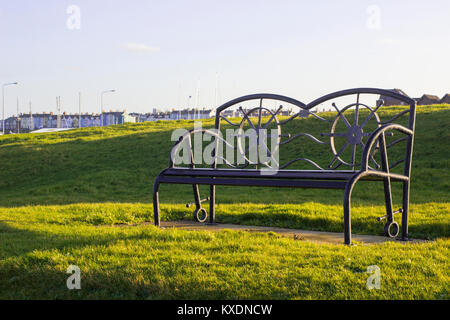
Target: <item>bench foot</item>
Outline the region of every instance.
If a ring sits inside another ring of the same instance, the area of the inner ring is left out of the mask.
[[[194,211],[194,219],[198,222],[202,223],[206,221],[208,216],[208,214],[207,212],[204,208],[200,207]]]
[[[201,199],[200,196],[199,188],[197,184],[193,184],[194,201],[195,202],[186,204],[187,209],[188,208],[193,205],[197,206],[196,207],[193,214],[195,220],[198,222],[202,223],[206,221],[208,217],[208,215],[207,211],[203,208],[201,204],[206,201],[209,201],[209,197],[205,198],[206,199]]]
[[[398,223],[394,221],[390,222],[387,222],[384,227],[384,232],[386,237],[395,238],[399,233],[400,228],[399,227]]]

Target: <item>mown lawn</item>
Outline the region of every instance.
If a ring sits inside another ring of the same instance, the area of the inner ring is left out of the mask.
[[[104,204],[106,205],[77,205],[65,207],[8,210],[3,209],[0,214],[0,299],[76,299],[80,298],[101,299],[325,299],[448,299],[449,283],[448,278],[450,241],[443,239],[423,244],[386,243],[382,245],[362,245],[354,246],[317,244],[280,237],[273,233],[263,234],[232,231],[224,231],[216,233],[158,229],[154,226],[142,225],[125,227],[97,224],[112,221],[138,221],[148,208],[129,205]],[[67,290],[66,285],[68,265],[77,265],[81,271],[81,290]],[[381,289],[366,289],[367,269],[372,264],[381,269]],[[98,219],[85,214],[91,210]]]
[[[352,247],[316,244],[279,237],[274,234],[259,234],[231,231],[215,233],[157,229],[152,226],[151,190],[154,177],[167,166],[171,132],[176,128],[192,128],[192,121],[181,121],[135,124],[102,128],[89,128],[53,134],[25,134],[0,137],[0,157],[3,161],[0,175],[0,298],[8,299],[63,298],[135,298],[140,299],[185,298],[364,299],[449,299],[449,239],[450,205],[448,200],[449,180],[449,142],[450,106],[419,107],[418,113],[411,197],[410,236],[435,241],[423,244],[388,243],[381,245],[358,245]],[[218,222],[276,226],[342,232],[342,191],[327,190],[217,187],[217,218]],[[358,183],[353,196],[352,226],[354,233],[382,235],[383,226],[375,218],[384,214],[382,183]],[[191,213],[183,204],[193,200],[190,186],[162,185],[161,190],[162,218],[166,220],[191,219]],[[72,292],[66,288],[66,269],[71,264],[79,265],[82,273],[82,290]],[[367,290],[366,283],[368,265],[379,265],[381,273],[381,290]],[[290,128],[294,131],[306,126],[318,136],[323,129],[311,119],[293,122]],[[312,145],[305,150],[318,156],[318,161],[326,162],[330,154]],[[296,154],[303,145],[294,145],[283,151],[282,157]],[[395,185],[394,195],[395,208],[400,207],[400,187]],[[205,121],[204,127],[212,126],[212,121]]]

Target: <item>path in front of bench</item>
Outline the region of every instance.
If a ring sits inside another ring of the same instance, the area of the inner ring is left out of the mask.
[[[240,225],[232,224],[218,224],[210,225],[189,221],[161,221],[161,228],[173,228],[194,231],[209,231],[213,232],[227,229],[230,230],[254,232],[274,232],[282,236],[290,237],[295,240],[302,240],[322,243],[343,244],[344,238],[343,233],[328,232],[293,229],[273,227]],[[353,234],[352,239],[353,241],[365,244],[377,244],[392,241],[400,243],[417,243],[426,242],[426,240],[419,240],[415,239],[410,241],[405,242],[382,236]]]

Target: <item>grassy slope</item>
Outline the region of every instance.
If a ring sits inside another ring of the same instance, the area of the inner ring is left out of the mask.
[[[54,134],[16,135],[0,137],[0,153],[3,169],[0,173],[0,265],[0,298],[70,297],[157,298],[223,297],[229,298],[448,298],[448,239],[443,239],[431,244],[417,245],[388,244],[380,246],[360,246],[353,248],[310,244],[274,236],[227,232],[216,234],[175,231],[161,231],[145,226],[121,228],[106,226],[115,223],[133,223],[151,220],[151,189],[153,178],[168,163],[171,131],[177,127],[192,128],[192,121],[137,124],[102,128],[89,128]],[[254,188],[218,188],[218,220],[225,222],[287,226],[321,230],[342,231],[342,192],[337,191]],[[449,151],[445,144],[449,139],[450,106],[419,107],[413,167],[411,235],[422,238],[447,238],[450,218],[448,199]],[[381,234],[382,227],[374,218],[383,213],[381,184],[360,183],[354,194],[353,228],[356,233]],[[192,200],[190,187],[169,185],[161,188],[163,219],[179,219],[186,213],[183,202]],[[79,264],[83,273],[83,290],[77,293],[69,292],[64,286],[67,275],[63,272],[69,263]],[[362,273],[369,264],[380,265],[383,276],[382,290],[368,291],[364,286],[367,275]],[[293,123],[291,130],[307,124],[317,133],[322,131],[313,119]],[[286,151],[296,153],[296,144]],[[399,205],[398,188],[394,200]],[[324,154],[322,161],[329,159],[329,153]],[[322,155],[311,146],[311,152]],[[203,126],[213,125],[208,120]]]
[[[135,203],[138,207],[142,203],[151,203],[151,191],[154,177],[167,166],[169,151],[171,147],[170,136],[174,128],[192,128],[192,121],[171,121],[100,128],[88,128],[54,134],[12,135],[0,137],[0,157],[3,161],[0,173],[0,205],[11,206],[100,202],[122,202]],[[241,223],[264,224],[270,223],[274,225],[337,231],[342,231],[342,190],[306,189],[217,187],[218,221]],[[450,106],[434,106],[430,107],[419,107],[417,118],[417,130],[413,166],[413,176],[411,190],[411,235],[415,237],[430,238],[449,236],[448,225],[448,193],[450,177],[449,163],[450,153],[443,143],[450,138],[447,128],[450,121]],[[374,218],[383,215],[383,203],[382,184],[361,182],[356,186],[352,200],[354,209],[354,232],[382,234],[382,227]],[[286,145],[281,156],[291,158],[298,154],[305,154],[325,165],[330,158],[329,146],[318,146],[305,139]],[[192,192],[190,186],[174,185],[161,185],[161,199],[163,203],[184,203],[192,201]],[[296,121],[282,132],[298,133],[304,127],[320,138],[319,132],[328,131],[315,119]],[[394,184],[394,208],[401,207],[400,185]],[[183,205],[169,207],[180,212],[189,213]],[[212,126],[212,120],[204,122],[205,127]],[[239,207],[226,205],[231,203],[240,203]],[[163,204],[162,210],[169,210],[168,206]],[[283,206],[269,206],[280,202]],[[202,188],[204,197],[206,189]]]
[[[193,121],[164,121],[166,122],[131,124],[98,128],[86,128],[58,133],[9,135],[0,138],[0,157],[2,161],[2,169],[0,173],[0,205],[11,206],[34,204],[65,204],[69,203],[115,201],[122,202],[151,202],[151,189],[154,178],[161,170],[167,167],[172,143],[170,139],[172,131],[177,128],[193,128]],[[449,184],[449,162],[450,152],[445,144],[449,138],[448,125],[450,121],[450,106],[419,107],[417,118],[417,124],[413,166],[412,203],[447,202]],[[233,188],[221,187],[218,196],[218,203],[243,202],[265,203],[269,202],[290,203],[301,203],[312,200],[333,204],[341,200],[341,191],[305,190],[295,190],[264,188]],[[305,139],[295,143],[289,143],[284,149],[291,159],[299,154],[310,156],[325,165],[331,157],[328,145],[318,146]],[[171,185],[161,191],[162,201],[175,203],[192,200],[191,187]],[[311,132],[320,137],[319,132],[329,131],[319,122],[311,117],[306,120],[294,121],[289,127],[283,128],[283,132],[297,133],[303,131]],[[379,200],[377,184],[366,184],[363,192],[354,198],[358,202],[367,203]],[[167,196],[167,190],[176,191],[178,198]],[[212,119],[203,123],[204,127],[212,126]],[[255,191],[262,196],[254,197]]]
[[[434,243],[415,245],[406,245],[399,243],[388,243],[381,245],[347,247],[343,245],[321,245],[278,237],[274,234],[258,234],[230,231],[215,233],[172,230],[159,230],[153,226],[119,227],[106,226],[98,227],[84,221],[83,213],[60,209],[48,211],[37,207],[36,214],[26,215],[13,211],[10,217],[13,221],[0,223],[0,299],[73,298],[154,299],[158,298],[203,299],[225,298],[320,299],[448,299],[449,241],[440,240]],[[81,268],[81,291],[71,291],[66,289],[66,269],[71,263]],[[367,269],[372,264],[381,268],[381,290],[370,290],[366,289]],[[96,205],[86,205],[85,210],[97,210]],[[126,206],[123,213],[129,212]]]

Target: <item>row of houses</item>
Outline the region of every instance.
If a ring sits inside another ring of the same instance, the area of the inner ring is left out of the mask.
[[[129,115],[135,118],[137,122],[154,121],[163,120],[190,120],[205,119],[213,117],[215,114],[214,110],[204,109],[190,109],[178,110],[172,109],[172,111],[161,112],[156,109],[154,109],[152,113],[130,113]]]
[[[204,109],[190,109],[178,110],[172,109],[172,111],[161,112],[154,108],[152,113],[147,113],[143,114],[139,113],[131,113],[128,115],[135,117],[137,122],[153,121],[162,120],[189,120],[206,119],[210,118],[215,117],[215,109]],[[222,116],[229,118],[238,117],[243,117],[240,111],[236,109],[227,109],[222,112]],[[281,110],[277,115],[282,116],[291,116],[294,112],[290,109],[285,110]],[[272,114],[267,111],[263,109],[262,116],[269,116]],[[248,113],[251,109],[243,109],[244,113]],[[275,114],[275,109],[271,111]],[[255,114],[250,115],[254,116]]]
[[[122,124],[128,122],[136,122],[136,118],[127,114],[125,111],[111,111],[109,112],[104,112],[101,114],[87,113],[79,115],[80,114],[68,114],[64,113],[60,115],[56,115],[52,113],[24,114],[16,115],[5,119],[5,133],[29,132],[45,128],[71,128],[88,127],[101,126],[101,125],[105,126],[117,124]],[[3,120],[0,123],[0,131],[3,131]]]
[[[423,97],[417,98],[412,98],[417,101],[417,105],[422,105],[445,104],[450,104],[450,93],[446,93],[441,99],[437,96],[435,95],[425,94],[421,96]],[[406,103],[391,97],[381,95],[380,98],[384,101],[384,105],[388,106],[397,105],[402,105]],[[403,95],[408,96],[403,90],[399,89],[394,89],[390,90],[390,91],[398,93]]]
[[[5,133],[22,133],[29,132],[46,128],[71,128],[104,126],[129,123],[164,120],[193,120],[209,118],[215,116],[215,110],[199,109],[193,109],[175,110],[163,112],[154,109],[152,113],[128,113],[125,111],[116,111],[104,112],[101,114],[88,113],[82,114],[70,114],[64,113],[57,115],[52,113],[26,114],[15,115],[5,119]],[[3,121],[0,121],[0,131],[3,131]]]
[[[227,109],[222,112],[222,116],[229,118],[238,117],[242,117],[242,112],[238,110],[231,109]],[[277,116],[290,116],[294,114],[294,112],[292,109],[288,109],[284,110],[283,109],[277,113]],[[264,117],[273,115],[272,114],[272,113],[276,113],[276,110],[271,110],[271,112],[268,111],[263,109],[261,115]],[[243,112],[247,114],[249,113],[250,109],[243,109]],[[251,112],[250,116],[254,116],[258,115],[257,111],[252,113]]]
[[[450,94],[446,93],[440,100],[438,96],[428,94],[424,94],[421,98],[415,98],[415,101],[416,99],[418,105],[424,105],[443,104],[450,104]]]
[[[103,112],[102,114],[87,113],[83,114],[70,114],[64,113],[57,115],[52,113],[24,114],[15,115],[5,119],[5,133],[22,133],[31,132],[44,129],[68,129],[72,128],[106,126],[126,123],[130,123],[164,120],[194,120],[211,118],[215,116],[215,109],[190,109],[165,111],[165,112],[155,109],[150,113],[128,113],[124,110],[118,111]],[[223,111],[222,115],[227,118],[242,117],[241,111],[233,109],[228,109]],[[290,116],[295,113],[290,109],[287,109],[278,111],[277,115],[282,116]],[[263,110],[262,116],[269,116],[277,111],[271,111]],[[310,114],[305,109],[305,114],[300,114],[300,117],[306,117]],[[3,132],[3,122],[0,120],[0,132]],[[243,109],[244,112],[248,114],[251,109]],[[248,116],[258,116],[257,111]]]

